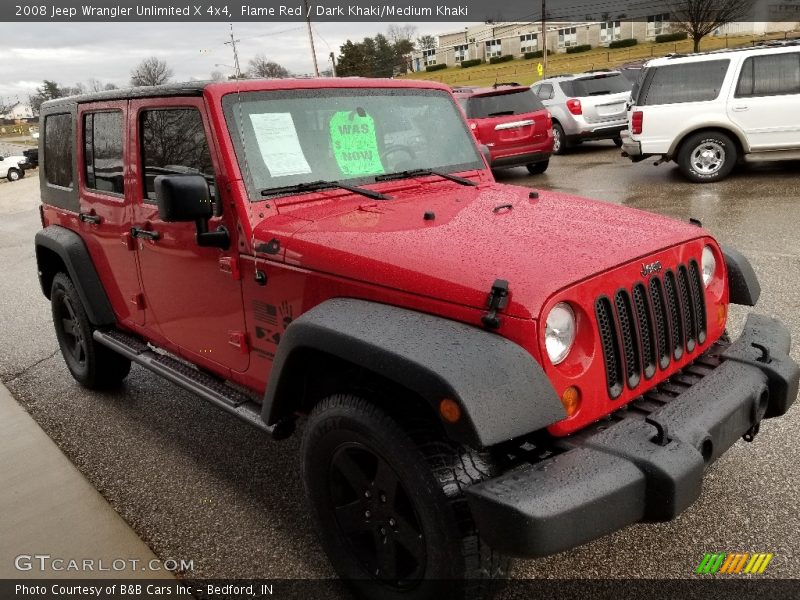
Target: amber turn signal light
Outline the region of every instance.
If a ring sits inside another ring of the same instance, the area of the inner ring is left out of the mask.
[[[450,423],[455,423],[460,420],[461,414],[461,409],[457,402],[448,398],[440,400],[439,409],[441,415],[444,420]]]
[[[561,397],[561,401],[566,411],[568,417],[571,417],[578,412],[580,405],[581,397],[578,388],[571,386],[564,390]]]

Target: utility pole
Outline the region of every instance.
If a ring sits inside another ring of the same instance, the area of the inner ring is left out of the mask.
[[[332,75],[333,77],[337,77],[336,70],[336,64],[335,55],[333,51],[331,51],[329,55],[331,61],[332,67]]]
[[[304,0],[304,9],[306,16],[307,27],[310,44],[315,76],[318,77],[320,76],[317,59],[310,17],[310,13],[307,0]]]
[[[543,68],[543,78],[547,78],[547,31],[546,0],[542,0],[541,21],[541,29]]]
[[[241,78],[241,73],[240,66],[236,44],[241,40],[235,39],[234,40],[233,27],[231,22],[230,27],[230,41],[223,44],[227,45],[231,45],[233,53],[234,59],[234,74],[237,80]]]

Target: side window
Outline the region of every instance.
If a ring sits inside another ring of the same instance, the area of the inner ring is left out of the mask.
[[[68,114],[56,114],[45,117],[45,173],[46,179],[49,184],[66,188],[72,188],[73,160],[73,129],[72,116]]]
[[[751,97],[796,94],[800,94],[800,53],[789,53],[749,57],[744,62],[736,90],[736,97]]]
[[[155,202],[154,180],[158,175],[179,174],[202,174],[208,182],[213,198],[215,194],[213,166],[200,112],[194,108],[179,108],[177,109],[149,110],[141,112],[140,123],[144,194],[146,200]]]
[[[536,91],[536,95],[542,100],[548,100],[552,98],[553,94],[553,86],[550,84],[541,84]]]
[[[90,189],[117,194],[124,194],[123,157],[123,116],[121,111],[90,113],[84,115],[83,131],[84,147],[84,168],[86,187]]]
[[[710,101],[715,99],[719,96],[730,62],[727,58],[723,60],[711,60],[674,65],[662,66],[655,68],[642,94],[643,104],[648,105],[668,104],[689,102]]]

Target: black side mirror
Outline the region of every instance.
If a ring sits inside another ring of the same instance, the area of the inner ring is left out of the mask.
[[[208,221],[213,215],[213,206],[208,183],[203,175],[159,175],[154,180],[154,186],[160,218],[166,222],[195,222],[197,231],[196,237],[198,245],[208,247],[228,248],[230,244],[230,237],[228,231],[222,226],[218,227],[216,231],[208,232]]]

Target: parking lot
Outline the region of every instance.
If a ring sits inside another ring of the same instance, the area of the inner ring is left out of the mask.
[[[37,171],[17,183],[0,182],[0,258],[5,280],[0,292],[0,378],[37,421],[160,558],[194,559],[195,576],[207,578],[313,578],[334,576],[310,526],[299,478],[297,439],[275,444],[253,429],[135,365],[123,389],[113,393],[86,392],[72,380],[58,352],[47,303],[38,288],[32,238],[39,226]],[[518,562],[516,577],[578,578],[583,577],[690,577],[705,552],[761,551],[776,554],[765,576],[800,577],[797,550],[800,546],[800,515],[796,509],[800,488],[800,451],[796,442],[800,413],[796,405],[784,419],[765,423],[754,443],[739,442],[710,469],[701,499],[672,523],[637,525],[570,552],[540,560]],[[702,186],[685,182],[671,163],[655,167],[648,161],[635,165],[622,158],[610,142],[586,143],[565,157],[554,157],[546,174],[532,177],[522,167],[498,175],[503,182],[582,195],[683,219],[696,218],[724,244],[733,245],[751,259],[763,289],[758,311],[780,318],[800,341],[800,233],[797,228],[797,164],[779,163],[744,168],[723,182]],[[736,332],[746,311],[734,306],[731,311],[731,329]],[[800,346],[794,345],[793,358],[800,359]]]

